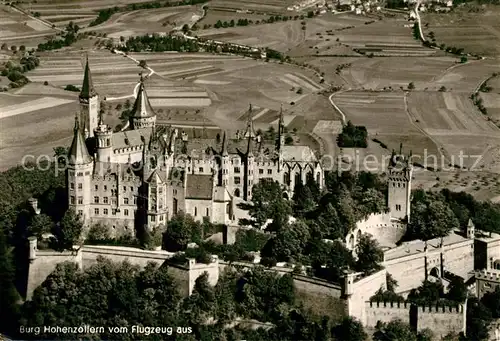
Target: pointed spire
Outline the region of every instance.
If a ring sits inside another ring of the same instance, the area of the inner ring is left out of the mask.
[[[80,95],[79,97],[83,99],[88,99],[96,95],[98,95],[97,94],[94,88],[90,69],[88,57],[88,54],[86,54],[86,61],[84,73],[84,77]]]
[[[228,154],[227,146],[228,142],[227,140],[226,131],[224,131],[223,135],[222,146],[221,155],[223,156],[227,156]]]
[[[82,134],[78,118],[79,117],[75,116],[74,137],[68,155],[69,160],[69,164],[74,165],[88,164],[93,161],[89,154],[86,146],[84,138]]]
[[[140,82],[139,89],[137,93],[136,99],[131,112],[133,117],[138,117],[136,118],[144,117],[148,117],[155,116],[154,111],[150,103],[145,89],[144,82],[144,78],[141,72],[140,77]]]
[[[247,118],[247,125],[244,137],[251,138],[255,138],[256,135],[253,126],[253,119],[252,108],[252,104],[250,104]]]

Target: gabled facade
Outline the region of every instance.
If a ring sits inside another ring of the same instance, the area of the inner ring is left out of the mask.
[[[244,133],[231,136],[229,132],[221,131],[222,139],[190,138],[187,133],[169,126],[156,125],[156,115],[147,95],[145,81],[141,76],[128,130],[114,133],[99,114],[98,107],[92,107],[91,103],[98,102],[99,97],[94,88],[89,65],[87,60],[80,100],[88,110],[82,110],[76,120],[70,155],[75,161],[68,166],[68,191],[70,203],[83,218],[86,224],[103,224],[111,227],[117,234],[132,233],[137,224],[146,226],[150,229],[166,223],[172,216],[182,211],[193,216],[197,221],[206,218],[215,223],[230,224],[235,223],[235,200],[250,200],[252,193],[252,187],[264,178],[283,183],[286,196],[291,197],[295,184],[299,181],[305,183],[308,177],[313,177],[322,188],[324,174],[320,164],[310,147],[304,146],[285,146],[284,141],[285,134],[283,114],[280,110],[278,135],[276,141],[266,141],[254,131],[251,106],[248,112],[247,127]],[[95,139],[95,150],[88,152],[84,136]],[[83,127],[94,127],[90,135]]]

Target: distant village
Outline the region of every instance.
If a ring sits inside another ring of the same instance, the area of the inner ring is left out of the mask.
[[[307,0],[297,2],[296,4],[287,8],[290,11],[297,11],[312,10],[317,11],[321,14],[329,12],[335,13],[342,12],[353,12],[358,15],[362,15],[367,13],[379,11],[385,7],[385,1],[379,0],[333,0],[329,1],[323,0]],[[439,12],[447,12],[453,7],[453,0],[424,0],[419,2],[419,6],[418,10],[422,12],[430,11]],[[402,3],[409,5],[407,6],[403,6],[401,7],[407,9],[417,2],[417,0],[402,0]],[[410,18],[415,19],[415,14],[411,13]]]

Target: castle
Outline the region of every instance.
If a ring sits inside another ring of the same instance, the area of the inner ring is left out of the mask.
[[[251,105],[248,114],[246,132],[233,135],[221,130],[222,139],[189,139],[188,134],[174,127],[156,124],[156,114],[149,101],[145,87],[145,79],[141,76],[135,101],[131,110],[127,128],[117,132],[105,123],[100,112],[99,96],[94,87],[87,57],[83,84],[79,98],[80,112],[75,119],[74,134],[68,157],[67,176],[68,203],[82,218],[85,225],[100,223],[113,228],[114,233],[130,233],[138,226],[145,226],[150,229],[163,224],[180,211],[190,214],[198,221],[205,217],[214,223],[231,224],[237,220],[237,200],[250,200],[252,193],[252,186],[261,180],[268,179],[279,182],[285,189],[285,196],[291,196],[297,182],[316,181],[321,189],[324,179],[324,173],[319,161],[309,146],[285,145],[285,129],[282,110],[280,114],[276,141],[265,141],[262,135],[254,131]]]

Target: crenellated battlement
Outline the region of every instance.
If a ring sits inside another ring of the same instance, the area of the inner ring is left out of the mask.
[[[480,271],[476,271],[475,276],[476,279],[478,280],[482,279],[483,280],[493,281],[500,282],[500,271],[490,270],[482,270]]]
[[[409,309],[412,304],[411,302],[405,301],[388,301],[390,302],[384,301],[369,301],[364,303],[366,307],[375,308],[384,308]]]
[[[463,304],[451,305],[440,304],[432,305],[417,305],[411,302],[407,301],[370,301],[365,304],[366,307],[375,308],[382,308],[405,309],[409,309],[413,306],[417,307],[419,313],[463,313]]]

